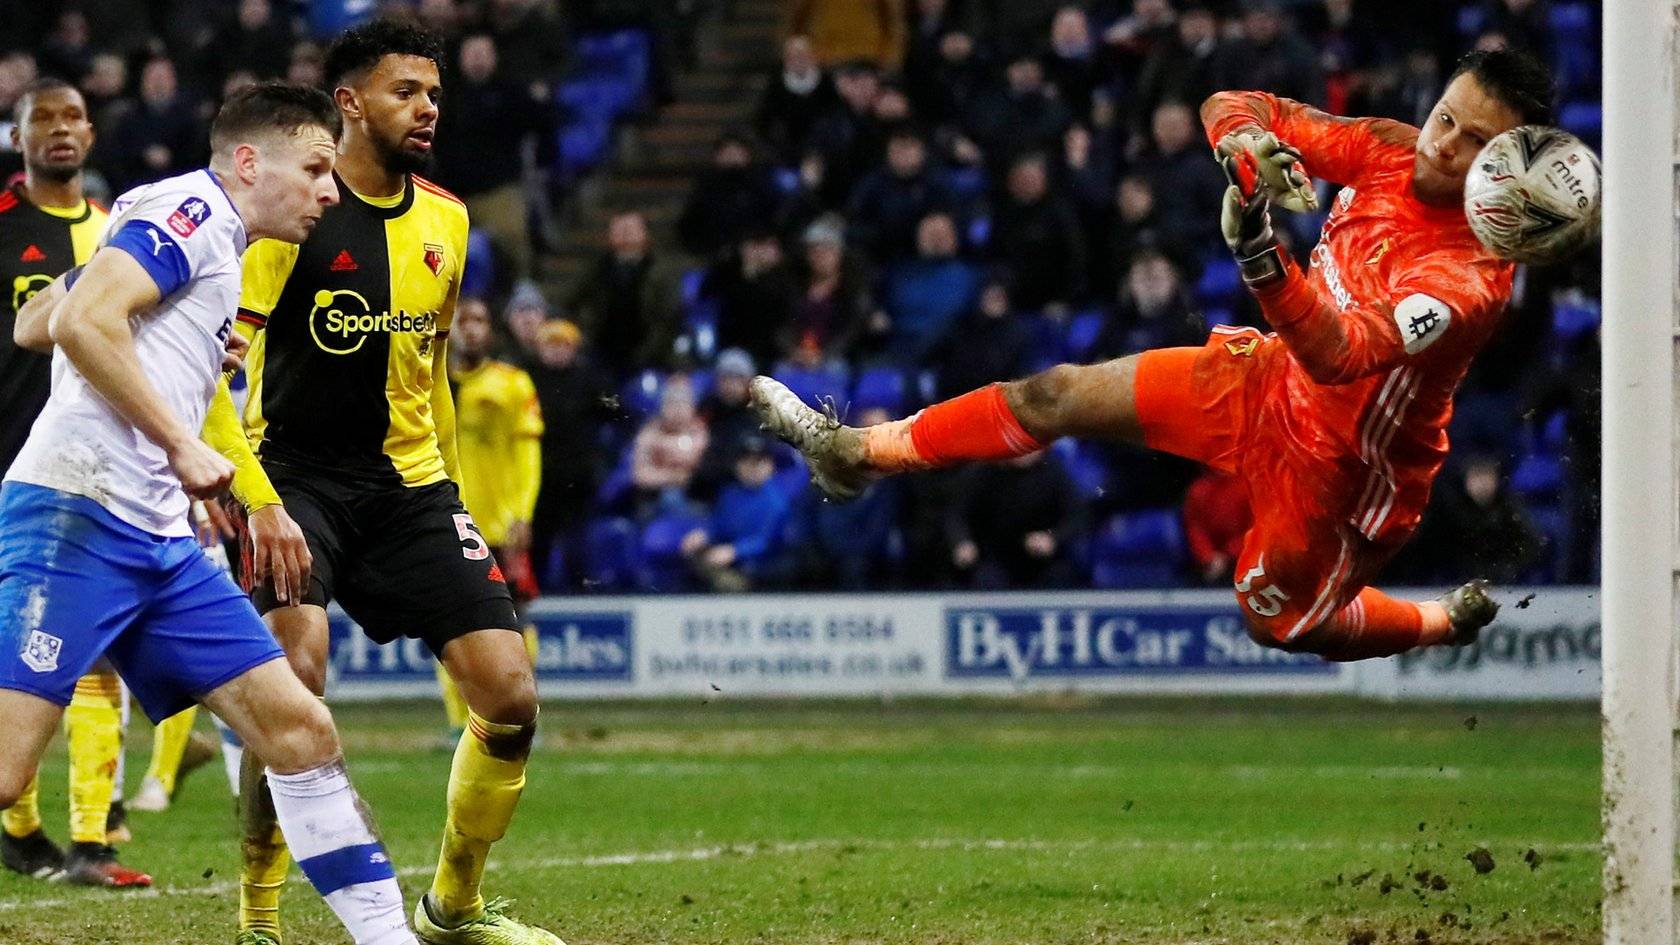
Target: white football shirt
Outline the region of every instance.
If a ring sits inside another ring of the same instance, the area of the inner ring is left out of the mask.
[[[163,299],[155,309],[130,319],[140,368],[165,402],[191,431],[201,429],[216,382],[241,289],[241,257],[248,241],[244,223],[217,180],[205,169],[134,188],[114,201],[99,252],[124,251],[140,263],[159,288]],[[158,536],[190,536],[189,502],[162,449],[117,413],[89,384],[61,351],[54,352],[51,395],[6,478],[91,498],[122,521]]]

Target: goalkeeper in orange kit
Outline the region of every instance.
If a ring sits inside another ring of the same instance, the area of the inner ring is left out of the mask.
[[[1421,130],[1387,119],[1342,119],[1259,91],[1216,93],[1201,108],[1209,140],[1234,182],[1225,195],[1222,233],[1274,334],[1220,325],[1203,347],[1162,349],[1090,366],[1062,365],[1012,384],[996,384],[932,406],[907,419],[862,429],[840,426],[767,377],[754,380],[755,405],[765,426],[805,452],[819,487],[842,498],[883,474],[1024,455],[1062,436],[1111,437],[1180,455],[1236,475],[1245,483],[1255,517],[1236,565],[1234,588],[1251,636],[1263,645],[1347,660],[1393,655],[1420,646],[1469,643],[1498,611],[1483,582],[1473,581],[1435,601],[1398,600],[1368,586],[1416,528],[1434,477],[1445,459],[1453,396],[1475,355],[1497,328],[1512,287],[1513,266],[1489,253],[1472,234],[1462,208],[1463,183],[1474,157],[1490,138],[1519,125],[1549,122],[1552,85],[1544,66],[1524,52],[1496,51],[1466,55]],[[1281,249],[1270,226],[1270,205],[1301,209],[1315,204],[1308,173],[1342,185],[1305,271]]]

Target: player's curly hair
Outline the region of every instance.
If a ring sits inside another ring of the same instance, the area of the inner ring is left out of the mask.
[[[1461,58],[1448,78],[1448,83],[1466,73],[1473,74],[1479,85],[1519,114],[1522,123],[1549,125],[1555,123],[1554,106],[1556,95],[1555,83],[1547,66],[1534,54],[1522,49],[1474,50]]]
[[[320,90],[309,86],[270,81],[254,84],[231,94],[223,104],[213,120],[209,134],[212,150],[220,152],[246,141],[255,135],[270,131],[291,134],[305,127],[318,126],[327,131],[336,142],[342,131],[342,117],[330,98]]]
[[[341,86],[373,67],[384,57],[390,55],[411,55],[430,59],[442,65],[443,45],[436,35],[412,23],[383,19],[376,19],[347,30],[334,41],[326,53],[323,72],[329,89]]]

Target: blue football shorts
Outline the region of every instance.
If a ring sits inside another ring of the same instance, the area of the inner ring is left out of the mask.
[[[160,722],[253,668],[285,655],[247,598],[191,537],[158,537],[124,522],[88,498],[30,484],[7,482],[0,490],[0,657],[0,688],[29,692],[62,706],[70,704],[76,681],[103,655],[114,665],[149,718]]]

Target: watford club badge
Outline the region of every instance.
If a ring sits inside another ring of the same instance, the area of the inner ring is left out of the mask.
[[[424,247],[424,253],[423,260],[428,269],[436,276],[440,276],[444,263],[444,251],[441,245],[426,243]]]
[[[1232,356],[1241,357],[1250,357],[1259,345],[1259,338],[1250,338],[1239,341],[1228,341],[1224,343],[1227,350]]]

